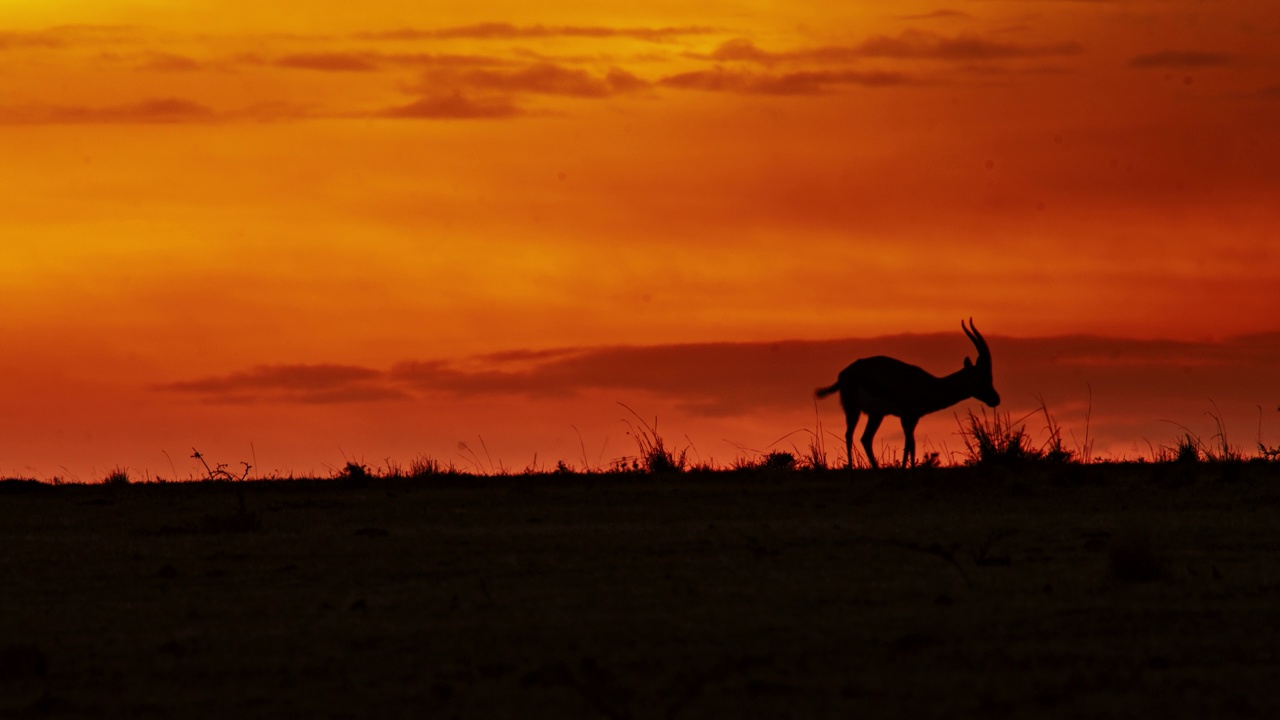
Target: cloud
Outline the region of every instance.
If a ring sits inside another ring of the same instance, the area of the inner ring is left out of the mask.
[[[163,72],[191,72],[203,69],[202,64],[190,58],[174,54],[157,52],[149,54],[147,58],[135,67],[140,70]]]
[[[428,75],[423,84],[425,88],[438,87],[442,85],[464,86],[469,88],[508,94],[528,93],[586,98],[601,98],[620,93],[637,91],[647,87],[648,83],[625,71],[615,68],[611,69],[603,76],[597,76],[585,71],[548,63],[538,63],[515,71],[475,70],[461,73]]]
[[[505,98],[488,98],[472,99],[455,92],[449,95],[428,96],[406,105],[384,109],[374,114],[378,117],[410,119],[492,119],[505,118],[523,115],[524,111]]]
[[[1167,50],[1154,53],[1137,55],[1130,59],[1128,66],[1135,68],[1162,68],[1185,69],[1221,66],[1231,64],[1236,58],[1232,55],[1224,53],[1189,50]]]
[[[400,363],[391,369],[388,376],[420,391],[467,397],[494,395],[521,395],[531,397],[573,396],[586,391],[615,392],[620,400],[636,393],[649,393],[670,398],[690,413],[708,416],[724,416],[808,403],[814,386],[831,382],[839,370],[853,358],[889,349],[909,357],[921,357],[920,347],[947,347],[957,370],[964,352],[973,350],[958,330],[954,336],[851,341],[751,343],[717,343],[638,347],[629,346],[558,350],[539,362],[517,357],[510,362],[478,362],[473,368],[437,361]]]
[[[718,68],[714,70],[688,72],[662,78],[658,83],[663,86],[682,89],[749,94],[778,95],[812,95],[827,91],[831,86],[846,85],[855,85],[867,87],[882,87],[908,85],[914,81],[908,76],[900,73],[873,71],[807,71],[777,74],[758,73]]]
[[[125,42],[133,39],[137,28],[123,25],[85,25],[64,25],[37,31],[0,31],[0,50],[27,48],[60,48],[73,45]]]
[[[344,73],[353,72],[371,72],[386,66],[445,68],[475,68],[504,67],[519,64],[515,61],[491,56],[473,55],[417,53],[384,53],[368,51],[364,52],[324,52],[291,54],[268,60],[258,56],[241,56],[240,61],[255,64],[269,64],[279,67],[303,70]]]
[[[705,57],[712,60],[721,61],[740,61],[755,62],[763,64],[773,64],[794,55],[788,55],[769,52],[762,49],[755,45],[753,41],[743,38],[736,38],[723,42],[711,53]]]
[[[549,63],[537,63],[515,70],[439,68],[427,73],[415,87],[424,96],[415,102],[378,111],[374,116],[391,118],[448,119],[486,119],[507,118],[528,114],[511,98],[531,94],[597,99],[648,88],[649,82],[614,67],[602,76],[585,71]]]
[[[174,124],[212,121],[218,119],[217,113],[208,107],[185,99],[169,97],[148,99],[134,104],[101,107],[79,106],[28,106],[0,108],[0,124]]]
[[[905,59],[928,59],[958,61],[978,61],[1079,54],[1083,47],[1076,42],[1066,42],[1046,44],[1025,44],[998,42],[966,34],[950,37],[926,31],[908,30],[895,37],[880,36],[872,37],[851,49],[855,54],[862,57],[875,57]]]
[[[522,349],[490,353],[477,356],[476,359],[487,362],[502,363],[545,360],[579,354],[582,351],[571,348],[553,348],[536,350]]]
[[[303,365],[261,366],[237,373],[158,386],[156,390],[218,403],[353,403],[411,399],[441,408],[491,397],[528,409],[518,398],[534,403],[574,398],[609,404],[617,400],[642,407],[669,407],[691,416],[710,418],[795,418],[813,413],[813,388],[834,382],[840,370],[859,357],[888,354],[940,376],[959,370],[976,351],[958,329],[942,333],[839,340],[592,347],[508,351],[455,360],[436,359],[401,362],[384,371],[349,365]],[[1039,429],[1041,398],[1068,429],[1082,434],[1090,412],[1092,437],[1122,452],[1148,438],[1157,443],[1180,434],[1170,420],[1196,427],[1207,411],[1220,412],[1230,428],[1247,428],[1257,421],[1257,406],[1275,407],[1276,397],[1258,394],[1260,388],[1275,388],[1275,368],[1280,365],[1280,333],[1255,334],[1216,341],[1144,340],[1090,336],[1011,338],[987,332],[994,361],[995,382],[1015,423],[1025,423],[1033,434]],[[818,407],[823,418],[839,418],[838,403],[831,399]],[[935,428],[956,428],[945,410],[931,418]]]
[[[970,19],[974,16],[966,12],[948,9],[941,9],[926,13],[896,16],[898,20],[927,20],[940,19],[944,20],[957,19]]]
[[[370,55],[361,53],[325,52],[321,53],[309,53],[289,55],[277,58],[272,63],[278,66],[297,69],[303,69],[330,72],[369,72],[377,69],[377,65]]]
[[[725,41],[709,54],[689,54],[694,58],[726,62],[751,62],[768,65],[784,62],[812,62],[828,64],[840,64],[856,62],[866,58],[923,59],[969,62],[1079,54],[1083,48],[1075,42],[1034,45],[993,41],[970,35],[950,37],[927,31],[907,30],[895,37],[875,36],[855,45],[832,45],[778,52],[763,50],[748,39],[738,38]]]
[[[408,395],[401,390],[386,384],[382,371],[356,366],[328,364],[308,365],[265,365],[232,374],[154,386],[156,390],[201,396],[206,402],[257,402],[336,403],[367,402],[406,399]]]
[[[841,369],[857,358],[884,354],[915,364],[938,376],[954,372],[976,351],[958,330],[946,333],[825,341],[789,341],[769,343],[712,343],[641,347],[607,347],[557,351],[540,360],[520,356],[508,362],[475,360],[460,364],[437,361],[401,363],[388,372],[388,380],[423,393],[466,400],[479,397],[523,397],[534,400],[584,395],[626,402],[670,403],[689,415],[716,418],[802,413],[812,407],[812,388],[833,382]],[[1205,342],[1070,336],[1039,338],[1008,338],[988,333],[995,369],[995,382],[1015,420],[1032,424],[1022,416],[1035,412],[1043,397],[1053,412],[1081,432],[1086,412],[1094,411],[1092,430],[1115,444],[1138,443],[1144,436],[1156,440],[1176,435],[1164,418],[1193,424],[1216,404],[1233,428],[1248,421],[1259,402],[1272,407],[1276,398],[1257,397],[1258,387],[1275,387],[1274,367],[1280,366],[1280,332]],[[837,402],[820,411],[839,415]],[[951,420],[942,413],[933,421],[944,425]]]
[[[433,29],[401,29],[388,31],[361,33],[356,36],[364,39],[389,40],[463,39],[503,40],[563,37],[608,38],[629,38],[652,42],[670,42],[680,37],[713,33],[715,29],[702,26],[681,26],[646,28],[641,27],[621,28],[598,26],[551,26],[539,25],[521,26],[497,22]]]
[[[50,32],[20,32],[6,31],[0,33],[0,50],[6,50],[20,48],[40,47],[49,48],[60,47],[66,44],[64,39]]]

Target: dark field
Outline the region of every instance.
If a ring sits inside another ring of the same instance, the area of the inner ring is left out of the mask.
[[[995,717],[1280,717],[1280,464],[1077,466],[1023,471],[968,468],[847,473],[741,473],[251,482],[243,485],[247,513],[239,512],[235,483],[55,487],[0,483],[0,716],[37,717]]]

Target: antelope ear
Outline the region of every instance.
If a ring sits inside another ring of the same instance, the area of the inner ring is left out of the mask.
[[[974,366],[973,365],[969,357],[967,355],[964,361],[964,365],[965,369],[970,369]]]

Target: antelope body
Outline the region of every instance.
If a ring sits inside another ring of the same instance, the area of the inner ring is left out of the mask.
[[[903,465],[916,462],[914,429],[922,416],[951,406],[969,398],[975,398],[992,407],[999,406],[1000,398],[993,385],[991,359],[989,347],[970,319],[967,328],[962,320],[961,326],[978,351],[976,363],[966,357],[963,368],[949,375],[937,377],[919,367],[890,357],[878,356],[859,359],[841,371],[835,384],[817,389],[814,394],[820,399],[838,391],[847,422],[845,437],[849,467],[852,467],[852,444],[855,428],[863,412],[868,419],[860,440],[872,468],[878,467],[871,443],[885,416],[896,416],[900,418],[905,440]]]

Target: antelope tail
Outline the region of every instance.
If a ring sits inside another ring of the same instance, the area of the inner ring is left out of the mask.
[[[815,389],[815,397],[820,398],[826,397],[838,391],[839,387],[838,381],[837,383],[827,387],[822,387]]]

